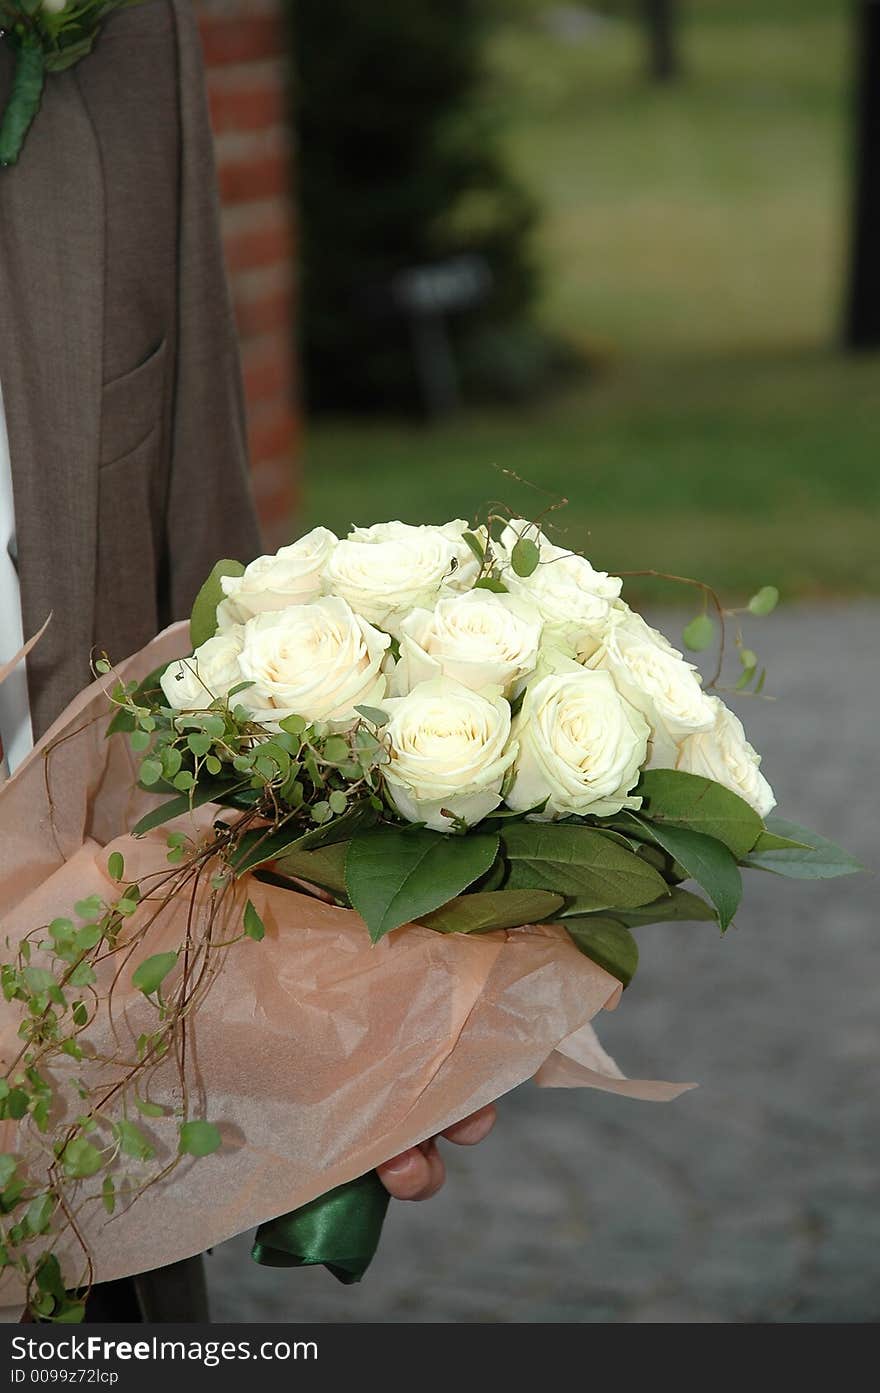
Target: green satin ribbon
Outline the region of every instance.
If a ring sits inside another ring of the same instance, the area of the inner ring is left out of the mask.
[[[300,1208],[261,1225],[257,1232],[251,1254],[253,1260],[262,1265],[278,1267],[294,1267],[323,1264],[342,1283],[351,1284],[361,1280],[376,1251],[390,1197],[376,1173],[372,1172],[337,1187]]]

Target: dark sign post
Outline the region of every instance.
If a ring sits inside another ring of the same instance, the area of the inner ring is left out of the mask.
[[[406,316],[409,324],[416,370],[426,414],[433,418],[445,417],[460,407],[459,377],[447,325],[448,316],[478,306],[487,298],[492,282],[490,267],[481,255],[465,254],[445,261],[402,270],[393,277],[391,284],[392,301],[397,310]]]
[[[852,349],[871,349],[880,346],[880,183],[880,0],[860,0],[856,18],[856,36],[858,69],[856,92],[856,125],[854,151],[854,177],[853,220],[848,295],[844,332],[845,345]]]

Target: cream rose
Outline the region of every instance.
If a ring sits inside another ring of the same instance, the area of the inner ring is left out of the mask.
[[[681,741],[693,734],[711,730],[715,721],[715,712],[710,698],[703,692],[698,671],[657,631],[653,629],[640,617],[624,607],[615,608],[601,644],[584,659],[589,669],[609,671],[619,691],[646,717],[651,729],[651,748],[649,762],[650,767],[675,767]]]
[[[380,703],[386,691],[386,678],[381,670],[390,638],[372,627],[340,598],[327,597],[310,604],[297,605],[282,611],[256,615],[244,628],[240,665],[243,678],[256,684],[242,694],[242,700],[253,712],[255,720],[272,726],[291,714],[344,726],[356,719],[356,705]]]
[[[250,563],[241,577],[222,577],[221,582],[225,598],[218,607],[218,620],[221,630],[235,623],[244,623],[259,613],[276,611],[315,600],[320,596],[323,569],[338,541],[334,533],[319,526],[291,545],[281,548],[276,554],[262,556]]]
[[[334,550],[325,568],[324,589],[347,600],[355,612],[397,636],[401,620],[413,608],[432,608],[437,600],[466,584],[476,574],[477,564],[461,535],[468,528],[465,522],[458,521],[440,526],[412,526],[398,522],[378,524],[368,528],[355,528]]]
[[[545,624],[545,635],[571,651],[588,635],[598,640],[603,633],[615,601],[621,593],[622,580],[595,570],[586,558],[552,544],[536,526],[518,518],[505,527],[498,549],[502,565],[503,582],[510,593],[528,599],[538,610]],[[519,577],[513,569],[510,558],[514,545],[521,537],[535,542],[539,549],[540,560],[536,569],[529,577]]]
[[[715,723],[710,731],[689,736],[682,742],[676,766],[681,771],[710,778],[739,795],[763,818],[777,805],[772,788],[760,771],[761,758],[747,739],[740,719],[718,697],[709,699],[715,713]]]
[[[236,625],[210,638],[189,657],[169,664],[160,681],[169,706],[176,710],[203,710],[209,707],[215,699],[225,698],[230,689],[245,680],[239,664],[244,632],[242,626]]]
[[[446,677],[417,685],[407,696],[385,701],[384,708],[391,716],[386,732],[390,743],[390,762],[384,769],[388,791],[398,813],[409,822],[423,822],[433,830],[448,831],[452,824],[448,814],[463,819],[469,826],[478,823],[500,804],[503,779],[516,754],[516,742],[510,742],[510,707],[502,696],[477,693]]]
[[[642,799],[630,795],[646,759],[649,729],[644,717],[619,693],[609,673],[587,669],[570,660],[556,656],[552,660],[555,669],[528,686],[521,710],[513,723],[513,736],[519,743],[514,780],[505,797],[506,805],[516,811],[526,811],[544,803],[543,811],[533,816],[545,822],[570,815],[610,816],[624,808],[639,808]]]
[[[518,598],[478,589],[440,600],[432,612],[417,609],[403,619],[400,626],[400,657],[389,680],[392,695],[403,695],[421,682],[444,675],[475,691],[497,686],[509,697],[525,677],[535,669],[542,627],[540,616],[532,606]]]

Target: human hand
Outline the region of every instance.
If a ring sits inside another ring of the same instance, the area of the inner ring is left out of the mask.
[[[437,1138],[433,1137],[415,1147],[410,1148],[376,1168],[382,1182],[391,1195],[397,1199],[414,1201],[429,1199],[440,1190],[445,1180],[445,1166],[437,1145]],[[488,1135],[495,1123],[496,1111],[494,1104],[490,1104],[448,1128],[440,1136],[458,1145],[476,1145]]]

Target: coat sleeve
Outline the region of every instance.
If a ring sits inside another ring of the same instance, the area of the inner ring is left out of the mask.
[[[171,467],[166,513],[167,583],[170,618],[186,617],[198,589],[214,562],[224,556],[248,562],[262,550],[249,479],[244,403],[237,338],[224,267],[213,144],[207,108],[201,46],[190,0],[172,0],[177,36],[181,156],[178,249],[178,292],[176,374],[172,418]]]

